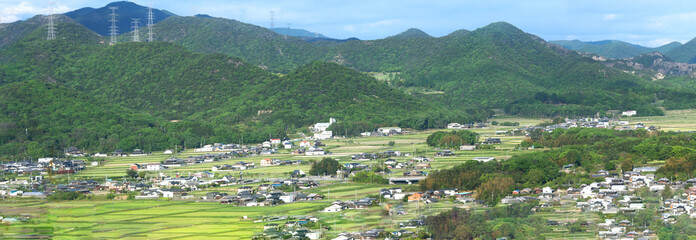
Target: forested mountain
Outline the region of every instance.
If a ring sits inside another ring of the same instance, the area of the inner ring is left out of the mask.
[[[525,115],[584,115],[614,109],[640,109],[642,113],[653,114],[659,113],[651,104],[655,99],[650,95],[655,91],[646,86],[648,81],[626,73],[606,67],[591,59],[583,57],[576,52],[556,47],[535,36],[525,33],[508,23],[494,23],[447,42],[439,47],[439,51],[417,65],[407,69],[401,74],[403,81],[399,85],[423,87],[444,91],[442,101],[452,105],[478,106],[484,108],[505,108],[506,112]]]
[[[452,121],[463,122],[481,120],[490,116],[486,110],[451,110],[439,103],[428,102],[406,94],[364,74],[337,64],[316,62],[300,68],[283,77],[272,74],[253,64],[222,54],[193,53],[178,45],[164,42],[144,43],[125,43],[109,46],[103,43],[103,38],[76,23],[60,23],[58,27],[69,31],[57,40],[47,41],[42,37],[46,28],[39,28],[18,42],[0,51],[6,63],[0,66],[1,87],[21,93],[7,95],[0,121],[8,130],[2,134],[4,144],[11,146],[38,144],[37,153],[74,146],[92,151],[110,151],[116,148],[128,149],[139,148],[156,150],[181,145],[192,147],[211,142],[259,142],[271,136],[284,137],[286,131],[296,130],[329,117],[336,117],[346,124],[359,123],[363,126],[373,127],[391,125],[416,128],[441,127]],[[109,127],[93,121],[105,119],[90,117],[100,111],[110,112],[108,116],[124,126],[112,131]],[[45,137],[28,139],[20,136],[20,129],[45,133]],[[56,111],[56,118],[34,119],[51,113],[41,111],[65,108],[68,113]],[[2,154],[23,154],[10,147],[1,149]],[[27,110],[48,104],[39,95],[45,95],[51,102],[46,109]],[[75,110],[81,102],[89,102],[83,112]],[[24,93],[32,87],[38,88],[37,93]],[[77,138],[72,132],[80,128]]]
[[[227,19],[217,18],[175,17],[171,17],[155,25],[157,32],[157,40],[177,43],[192,51],[208,53],[221,53],[231,56],[239,57],[249,62],[277,72],[287,72],[318,59],[322,59],[324,55],[322,50],[299,38],[281,35],[265,28]]]
[[[696,37],[688,42],[665,53],[668,56],[676,61],[680,62],[689,63],[696,63]]]
[[[411,39],[414,38],[432,38],[432,36],[431,36],[419,29],[414,28],[410,28],[410,29],[396,35],[388,37],[389,38]]]
[[[0,49],[6,46],[16,42],[37,29],[42,27],[48,23],[48,17],[44,15],[38,15],[31,18],[22,21],[18,21],[11,23],[0,23]],[[75,21],[62,15],[54,15],[54,23],[73,22]],[[45,39],[47,37],[47,33],[44,36]],[[60,31],[60,29],[56,29],[56,31]]]
[[[124,1],[114,2],[108,4],[104,7],[95,9],[95,8],[88,7],[65,13],[64,15],[73,19],[89,29],[103,36],[109,36],[111,23],[109,21],[111,18],[109,14],[111,13],[110,7],[117,7],[116,14],[117,25],[119,34],[130,32],[132,29],[132,19],[136,18],[140,19],[140,26],[143,27],[147,25],[147,18],[148,8],[136,4],[132,2]],[[153,8],[153,22],[157,23],[171,16],[176,16],[169,12]]]
[[[677,47],[681,46],[682,44],[678,42],[674,42],[655,48],[651,48],[616,40],[609,40],[585,42],[577,40],[558,40],[556,41],[550,41],[550,43],[556,44],[568,49],[581,52],[594,53],[607,58],[631,58],[645,53],[656,52],[666,53]]]

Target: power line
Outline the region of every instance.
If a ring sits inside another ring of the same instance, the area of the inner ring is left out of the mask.
[[[152,2],[150,2],[148,8],[147,20],[148,34],[148,42],[153,42],[153,35],[154,15],[152,11]]]
[[[54,9],[55,2],[50,2],[48,3],[49,7],[48,19],[47,36],[47,40],[54,40],[55,38],[55,34],[54,15]]]
[[[111,22],[111,26],[109,27],[110,31],[110,45],[113,45],[117,43],[118,27],[116,24],[119,21],[115,19],[118,15],[116,13],[116,9],[117,11],[118,7],[113,6],[108,8],[111,10],[110,17],[111,15],[111,19],[108,21]]]
[[[139,26],[140,22],[138,21],[141,19],[137,18],[132,18],[132,28],[134,29],[133,34],[133,42],[140,42],[139,33]]]

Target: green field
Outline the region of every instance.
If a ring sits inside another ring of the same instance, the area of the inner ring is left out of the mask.
[[[312,202],[287,204],[274,207],[234,207],[230,205],[209,202],[144,200],[134,201],[103,201],[85,200],[65,202],[49,202],[30,200],[11,201],[7,199],[0,208],[5,213],[7,208],[15,208],[21,206],[39,208],[42,216],[23,224],[16,224],[0,227],[1,237],[7,239],[25,237],[32,237],[26,235],[51,235],[56,239],[72,239],[76,238],[89,239],[120,239],[127,238],[150,239],[202,238],[209,239],[248,239],[255,232],[262,231],[264,222],[254,223],[254,220],[267,216],[298,216],[310,214],[325,207],[328,203]]]

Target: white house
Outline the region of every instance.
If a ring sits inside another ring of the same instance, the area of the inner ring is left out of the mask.
[[[273,166],[273,161],[274,160],[266,158],[268,159],[263,159],[260,161],[260,165],[263,166]]]
[[[626,111],[622,112],[623,117],[624,116],[629,116],[627,117],[633,116],[637,114],[637,111],[633,110],[628,110],[630,111]]]
[[[286,203],[289,203],[294,202],[295,198],[295,195],[283,195],[285,196],[280,196],[279,199]]]
[[[447,128],[450,129],[461,129],[461,124],[457,123],[451,123],[447,125]]]
[[[471,160],[473,160],[481,162],[486,162],[491,161],[496,159],[493,157],[476,157]]]
[[[205,145],[204,147],[200,148],[194,149],[194,152],[209,152],[213,151],[213,145]]]
[[[324,131],[320,132],[314,133],[314,139],[321,140],[329,139],[333,137],[332,131]]]
[[[334,204],[330,206],[325,208],[324,211],[325,212],[338,212],[342,211],[343,208],[344,207],[338,204]]]
[[[38,161],[40,163],[49,163],[55,159],[53,158],[39,158]]]
[[[328,123],[317,123],[313,126],[312,130],[315,132],[322,132],[326,131],[327,128],[330,127],[331,124],[336,122],[336,119],[331,117]]]
[[[292,149],[292,142],[288,141],[284,141],[283,144],[284,148],[287,149]]]
[[[304,153],[308,156],[317,155],[324,155],[325,153],[323,149],[319,148],[310,148]]]
[[[151,171],[159,171],[163,170],[163,166],[159,163],[151,163],[146,165],[146,170]]]
[[[303,148],[313,147],[312,146],[312,142],[308,141],[301,141],[300,143],[300,147]]]
[[[273,144],[279,144],[281,143],[281,139],[277,138],[273,139],[270,139],[270,143]]]
[[[383,128],[379,128],[378,131],[384,134],[388,134],[393,132],[397,133],[401,133],[402,131],[403,130],[399,127],[385,127]]]
[[[471,145],[461,145],[460,148],[461,151],[474,151],[476,147],[477,146]]]
[[[262,143],[262,147],[266,148],[270,148],[271,146],[271,142],[269,141],[265,141]]]

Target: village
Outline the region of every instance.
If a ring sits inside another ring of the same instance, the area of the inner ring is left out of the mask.
[[[501,154],[500,149],[516,149],[522,138],[540,128],[532,126],[522,128],[517,126],[499,127],[491,131],[489,123],[466,125],[484,134],[478,144],[461,146],[457,149],[432,149],[417,152],[410,144],[392,147],[381,143],[379,148],[367,147],[353,147],[356,141],[397,137],[403,141],[422,135],[417,132],[409,132],[396,128],[384,128],[350,141],[329,135],[324,124],[318,123],[312,130],[320,134],[308,139],[272,139],[256,145],[223,144],[217,143],[186,151],[167,151],[155,154],[138,151],[128,154],[121,151],[105,159],[131,159],[128,164],[119,164],[119,174],[113,173],[114,181],[107,176],[100,178],[84,178],[82,174],[108,165],[104,158],[95,154],[88,156],[76,149],[67,149],[65,158],[46,158],[33,161],[2,163],[3,174],[13,176],[0,178],[0,197],[7,198],[43,199],[59,192],[72,192],[84,195],[106,195],[114,199],[141,201],[155,200],[208,202],[238,208],[274,207],[302,203],[321,203],[320,207],[301,216],[258,217],[254,220],[265,225],[253,235],[255,239],[299,238],[324,239],[330,230],[335,239],[378,239],[388,236],[392,239],[406,238],[423,234],[425,216],[420,211],[442,211],[450,208],[483,209],[492,208],[476,198],[472,190],[447,188],[436,190],[420,191],[417,184],[432,171],[452,166],[453,162],[470,161],[488,162],[507,159],[509,155]],[[583,214],[600,214],[618,217],[588,220],[583,226],[595,237],[606,239],[640,238],[655,239],[657,230],[620,218],[621,214],[644,210],[651,206],[658,209],[662,221],[669,224],[681,215],[695,218],[696,178],[681,182],[663,178],[655,179],[655,167],[645,167],[626,172],[598,170],[589,176],[596,181],[561,188],[552,186],[519,189],[512,192],[499,203],[505,205],[523,203],[535,204],[536,212],[553,212],[561,208],[572,208]],[[331,223],[346,216],[376,209],[384,210],[393,226],[388,228],[350,229],[332,228]],[[589,119],[566,119],[565,123],[546,126],[542,131],[564,128],[584,127],[621,129],[628,125],[627,120]],[[375,185],[360,193],[340,190],[342,185],[351,185],[351,178],[360,172],[380,173],[388,182],[389,186]],[[324,157],[338,159],[342,169],[329,176],[310,176],[308,172],[313,163]],[[553,217],[546,222],[552,229],[564,229],[579,220]],[[670,198],[658,197],[666,188],[676,193]],[[155,156],[163,161],[145,162],[136,159]],[[561,170],[569,173],[576,170],[570,164]],[[462,125],[452,123],[447,129],[462,129]],[[1,216],[10,221],[16,221],[17,216]],[[636,124],[631,129],[642,128],[650,130],[641,124]],[[46,178],[58,178],[60,183],[52,183]],[[526,135],[513,134],[523,130]]]

